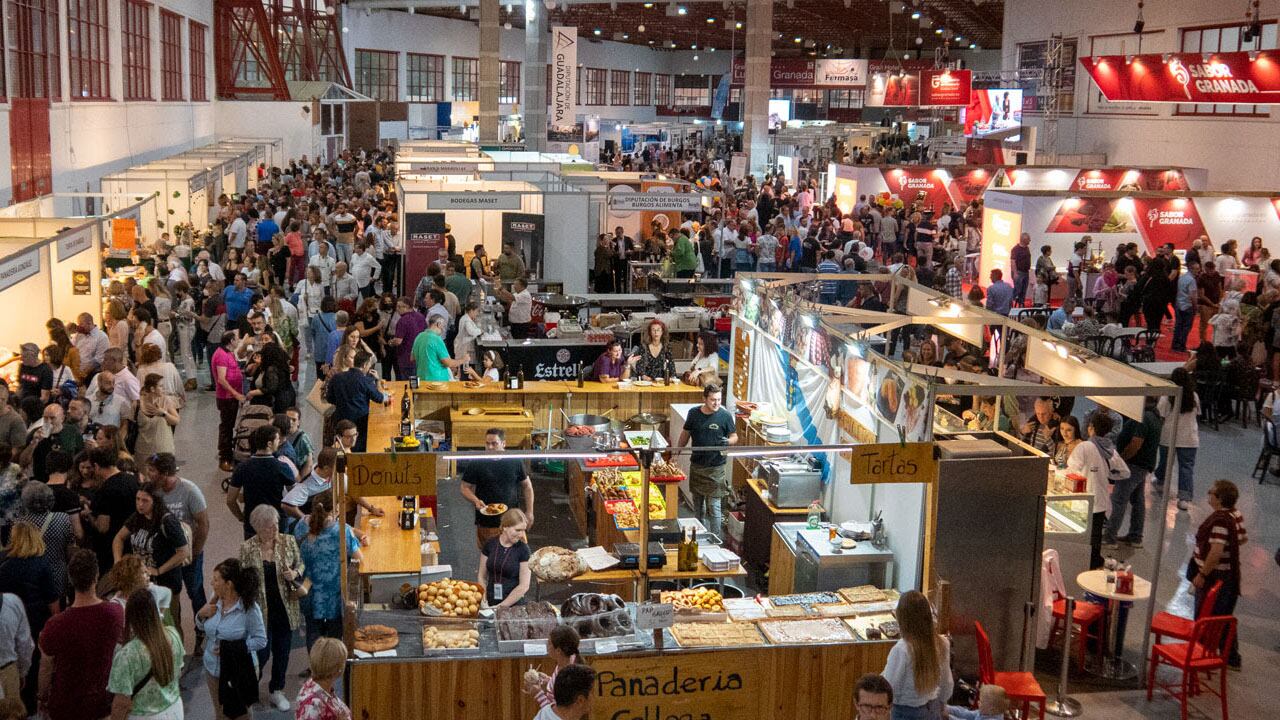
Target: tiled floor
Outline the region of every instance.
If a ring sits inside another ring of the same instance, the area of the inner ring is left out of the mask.
[[[1156,502],[1148,515],[1145,547],[1130,558],[1139,574],[1151,578],[1161,521],[1165,531],[1156,607],[1186,614],[1190,610],[1185,585],[1181,580],[1196,525],[1208,512],[1204,494],[1212,480],[1228,477],[1241,487],[1240,506],[1251,536],[1243,554],[1245,564],[1243,597],[1236,612],[1240,622],[1244,670],[1229,675],[1231,713],[1236,719],[1275,718],[1280,694],[1280,600],[1280,571],[1273,558],[1280,541],[1280,485],[1261,485],[1248,477],[1259,448],[1259,430],[1234,424],[1223,425],[1221,431],[1203,430],[1196,472],[1196,500],[1190,513],[1179,513],[1173,505]],[[201,486],[209,501],[213,533],[206,550],[207,568],[236,553],[240,538],[239,528],[223,503],[214,440],[216,413],[211,394],[201,393],[190,399],[176,437],[185,459],[183,474]],[[1086,718],[1179,718],[1178,703],[1167,699],[1145,700],[1145,690],[1102,688],[1082,677],[1072,679],[1071,693],[1084,704]],[[561,488],[553,481],[540,479],[535,545],[541,544],[566,522],[567,509]],[[198,666],[185,677],[187,718],[205,720],[211,717],[206,686]],[[1087,546],[1053,541],[1063,552],[1064,577],[1073,578],[1087,558]],[[1139,605],[1128,624],[1128,656],[1136,661],[1142,646],[1146,609]],[[443,559],[470,573],[477,562],[473,544],[461,540],[456,551]],[[445,512],[441,519],[443,537],[458,531],[459,538],[470,538],[466,518]],[[294,650],[287,693],[291,699],[300,683],[296,673],[307,665],[302,648]],[[1193,704],[1192,717],[1217,718],[1217,706],[1210,696]],[[259,709],[252,717],[285,720],[293,715]],[[445,505],[457,484],[443,483],[442,492]],[[1052,675],[1041,676],[1046,689],[1053,695]],[[314,430],[318,421],[308,409],[308,423]],[[1154,509],[1167,507],[1161,518]],[[188,623],[192,613],[183,612]]]

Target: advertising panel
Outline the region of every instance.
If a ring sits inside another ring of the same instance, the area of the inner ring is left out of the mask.
[[[966,135],[983,135],[1016,128],[1022,126],[1022,90],[1017,88],[989,88],[987,89],[976,89],[971,92],[968,104],[962,112],[961,122],[964,126]]]
[[[1006,274],[1006,279],[1011,278],[1010,267],[1010,250],[1017,243],[1022,231],[1022,215],[1018,212],[1006,210],[994,209],[987,205],[983,215],[983,238],[981,260],[981,265],[983,276],[980,280],[985,285],[988,281],[987,275],[991,269],[1001,268]]]
[[[1112,55],[1081,58],[1081,62],[1106,99],[1113,102],[1274,104],[1280,101],[1280,54],[1275,51],[1208,53],[1145,54],[1133,56]]]
[[[883,176],[891,194],[896,195],[908,205],[916,201],[921,201],[936,212],[941,212],[943,204],[952,200],[947,187],[949,175],[945,170],[922,167],[891,168],[882,169]]]
[[[1120,199],[1088,198],[1071,198],[1062,201],[1044,232],[1057,234],[1070,233],[1132,233],[1135,229],[1127,203],[1121,203]]]
[[[1156,248],[1170,242],[1175,249],[1189,249],[1194,240],[1205,234],[1205,227],[1198,214],[1195,203],[1189,198],[1139,198],[1134,199],[1132,205],[1134,221],[1143,236],[1148,248]]]
[[[925,107],[945,107],[950,106],[961,107],[966,106],[970,103],[972,73],[968,70],[926,70],[921,72],[920,91],[920,106]]]
[[[443,213],[405,213],[405,267],[404,288],[415,287],[425,274],[428,266],[439,260],[445,251],[444,234],[445,219]]]
[[[865,105],[869,107],[914,107],[920,105],[920,74],[900,71],[895,73],[873,73],[868,81]]]
[[[827,59],[817,61],[814,74],[814,85],[818,86],[841,87],[862,87],[867,84],[868,66],[868,59]]]
[[[867,84],[869,60],[863,59],[837,59],[812,61],[801,58],[773,58],[770,65],[770,86],[774,88],[809,88],[816,87],[839,88],[862,87]],[[745,66],[742,56],[734,57],[732,68],[732,86],[743,87],[745,80]]]
[[[562,127],[574,124],[576,115],[575,103],[576,99],[575,90],[577,63],[577,28],[573,26],[556,26],[551,29],[552,35],[552,71],[550,92],[551,102],[551,111],[548,117],[548,127]]]
[[[769,130],[773,131],[778,129],[787,123],[791,118],[791,101],[784,99],[770,99],[768,102],[768,111],[769,115],[768,126]]]

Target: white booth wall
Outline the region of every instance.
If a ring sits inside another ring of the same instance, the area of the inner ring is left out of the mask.
[[[492,181],[422,181],[402,179],[399,185],[402,210],[402,227],[406,227],[403,218],[403,213],[442,213],[456,240],[458,252],[463,253],[478,244],[483,244],[490,258],[496,258],[502,247],[502,212],[514,212],[544,214],[544,198],[540,189],[528,183]],[[432,193],[458,193],[481,192],[519,194],[521,208],[506,210],[473,209],[453,210],[441,210],[428,208],[428,196]]]
[[[16,350],[23,341],[45,345],[48,335],[45,324],[52,316],[66,321],[73,320],[82,312],[89,312],[96,318],[101,315],[101,273],[100,250],[103,237],[101,221],[91,220],[67,229],[68,220],[52,218],[0,218],[0,262],[6,266],[36,257],[40,271],[0,292],[0,306],[9,310],[5,322],[0,323],[0,345]],[[89,295],[74,295],[72,291],[72,270],[84,270],[90,273]]]
[[[562,281],[566,293],[589,293],[589,270],[590,260],[594,255],[594,242],[599,224],[591,222],[593,218],[590,213],[591,196],[586,193],[549,193],[543,196],[545,210],[544,227],[544,279]]]

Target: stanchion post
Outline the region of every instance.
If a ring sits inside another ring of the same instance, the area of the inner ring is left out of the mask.
[[[1063,718],[1074,718],[1082,715],[1082,707],[1079,701],[1068,696],[1068,678],[1072,654],[1071,650],[1072,644],[1071,637],[1074,626],[1073,622],[1075,603],[1074,597],[1066,596],[1064,603],[1064,623],[1065,627],[1062,645],[1062,659],[1059,680],[1055,696],[1046,703],[1045,712],[1050,715]]]

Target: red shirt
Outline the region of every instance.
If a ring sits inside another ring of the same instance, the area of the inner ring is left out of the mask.
[[[79,720],[105,717],[110,714],[113,694],[106,690],[115,647],[124,629],[123,609],[116,603],[103,602],[93,606],[69,608],[48,620],[39,638],[39,647],[44,655],[53,657],[54,666],[48,706],[48,720]]]

